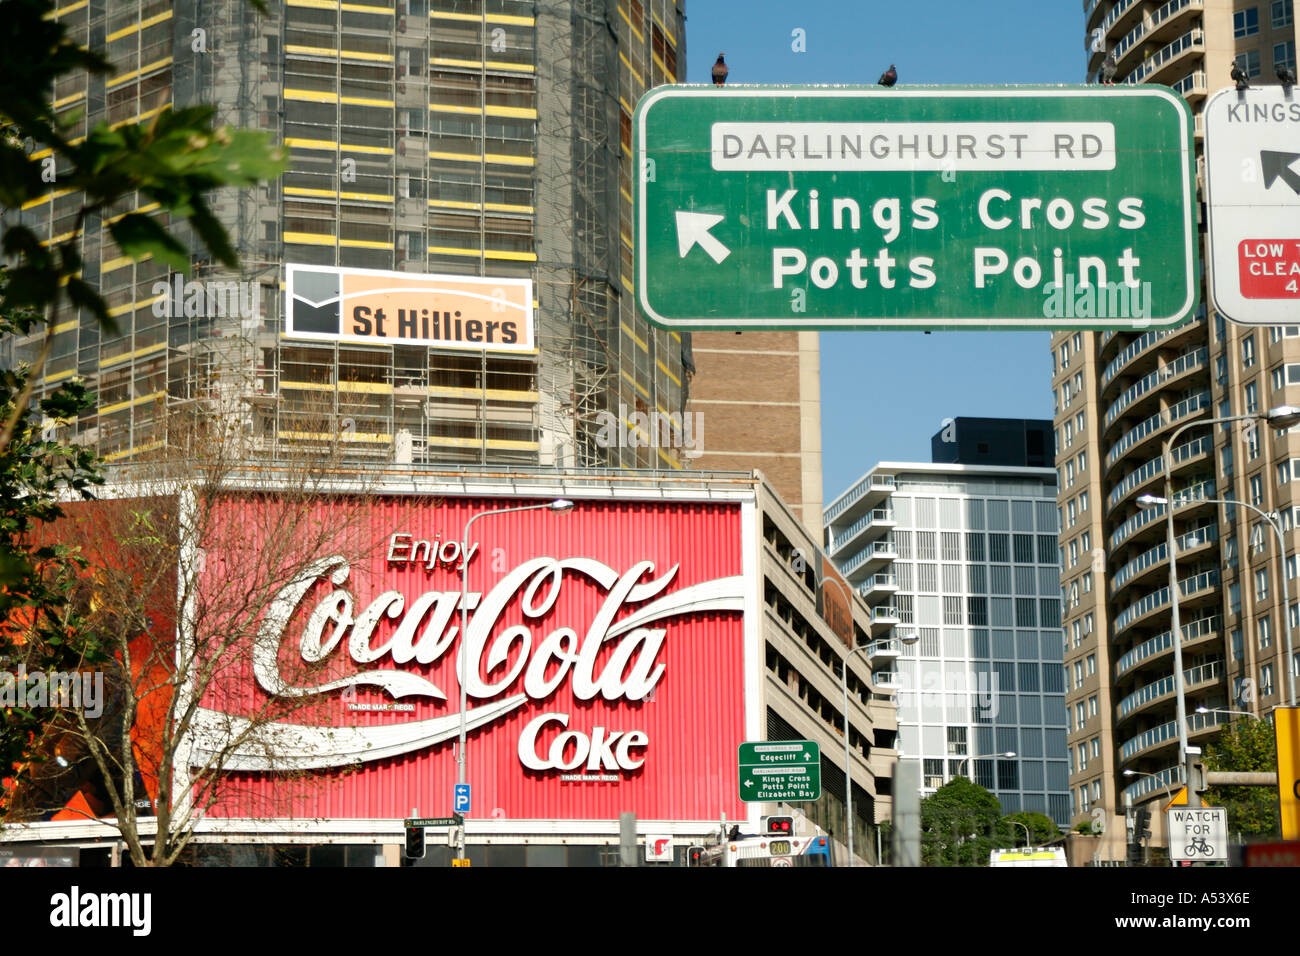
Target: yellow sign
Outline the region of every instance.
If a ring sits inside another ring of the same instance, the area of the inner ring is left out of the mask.
[[[1300,707],[1279,707],[1274,710],[1274,719],[1278,765],[1278,785],[1281,816],[1282,836],[1285,841],[1300,840]]]
[[[287,338],[372,345],[410,345],[503,352],[526,352],[534,349],[532,282],[528,279],[439,275],[291,264],[286,266],[284,334]]]
[[[1187,789],[1185,785],[1177,792],[1168,804],[1164,808],[1167,813],[1171,807],[1178,806],[1187,806],[1188,800]]]
[[[467,858],[453,858],[451,862],[453,867],[468,867],[471,865],[471,861]]]

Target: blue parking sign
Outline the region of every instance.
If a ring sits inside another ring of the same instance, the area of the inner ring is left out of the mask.
[[[470,788],[470,784],[456,784],[454,788],[454,812],[460,814],[465,814],[470,812],[471,805]]]

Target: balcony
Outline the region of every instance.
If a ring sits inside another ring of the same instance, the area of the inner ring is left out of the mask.
[[[1164,472],[1163,455],[1157,455],[1123,478],[1108,494],[1107,511],[1111,511],[1126,497],[1156,477],[1162,477]],[[1181,465],[1213,452],[1213,444],[1211,436],[1204,436],[1183,443],[1173,448],[1171,454],[1175,475]]]
[[[1173,694],[1176,690],[1174,674],[1170,674],[1154,682],[1144,685],[1121,700],[1118,709],[1121,720],[1144,709],[1146,705],[1154,703]],[[1184,670],[1184,682],[1186,690],[1190,690],[1210,682],[1217,682],[1223,675],[1223,660],[1217,660]]]
[[[829,554],[833,555],[841,553],[863,538],[869,540],[881,532],[894,528],[897,524],[893,508],[877,508],[869,511],[842,532],[837,532],[832,528],[833,539],[830,545]]]
[[[880,598],[886,595],[890,595],[898,590],[897,578],[895,574],[889,573],[876,573],[857,585],[859,593],[869,602],[873,598]]]
[[[868,662],[874,662],[878,660],[885,661],[897,660],[901,656],[902,648],[902,642],[895,637],[881,640],[873,641],[868,647]]]
[[[1116,375],[1129,363],[1161,339],[1173,333],[1174,330],[1165,329],[1147,331],[1124,347],[1121,351],[1104,369],[1101,382],[1103,390]]]
[[[1126,410],[1142,397],[1158,387],[1164,386],[1185,373],[1206,367],[1208,363],[1208,348],[1202,347],[1179,356],[1175,361],[1159,367],[1134,383],[1117,399],[1108,408],[1105,417],[1105,425],[1108,429]]]
[[[1127,83],[1157,82],[1164,71],[1180,61],[1185,55],[1203,53],[1205,49],[1203,30],[1194,29],[1168,44],[1146,59],[1124,79]]]
[[[1139,531],[1158,519],[1163,520],[1166,506],[1161,504],[1140,510],[1137,514],[1128,519],[1113,532],[1109,540],[1109,550],[1113,553],[1127,540]]]
[[[1167,555],[1167,543],[1162,542],[1155,547],[1141,554],[1127,563],[1115,573],[1111,582],[1111,598],[1115,597],[1146,570],[1164,565]],[[1175,539],[1177,554],[1185,555],[1194,549],[1218,539],[1218,522],[1212,522],[1190,530]]]
[[[886,566],[899,557],[892,541],[888,540],[872,542],[858,554],[843,568],[842,572],[845,577],[851,580],[856,573],[864,571],[873,572]]]
[[[1117,63],[1123,70],[1125,58],[1145,41],[1158,42],[1169,39],[1183,25],[1179,22],[1186,14],[1203,9],[1203,0],[1169,0],[1153,12],[1151,16],[1128,31],[1116,44],[1113,51]]]
[[[1169,587],[1166,585],[1144,597],[1123,610],[1114,618],[1112,634],[1118,635],[1124,630],[1145,616],[1169,604]],[[1184,599],[1203,595],[1219,586],[1219,570],[1211,569],[1181,580],[1179,584],[1179,591]]]
[[[873,475],[857,484],[841,498],[831,504],[824,513],[823,522],[828,525],[855,505],[865,499],[865,503],[870,506],[885,500],[896,488],[895,478],[891,475]]]
[[[1184,780],[1184,771],[1181,766],[1175,765],[1151,774],[1145,774],[1123,791],[1122,798],[1126,804],[1135,804],[1141,802],[1142,798],[1151,793],[1166,791]]]
[[[1177,741],[1176,719],[1150,729],[1124,742],[1120,749],[1120,763],[1127,762],[1140,753],[1167,742]],[[1187,727],[1189,735],[1218,729],[1224,723],[1230,721],[1231,717],[1227,712],[1215,710],[1204,714],[1195,714],[1187,717]]]
[[[1172,651],[1171,631],[1165,631],[1136,646],[1119,658],[1115,666],[1115,674],[1118,679],[1145,661],[1154,659]],[[1184,648],[1198,641],[1220,634],[1222,630],[1222,617],[1219,613],[1193,620],[1181,626]]]
[[[1208,82],[1206,72],[1197,69],[1185,77],[1171,84],[1171,88],[1181,95],[1186,99],[1205,96],[1208,91]]]
[[[897,691],[900,687],[899,673],[894,671],[881,671],[872,673],[872,682],[875,689],[888,692]]]
[[[895,606],[882,605],[871,608],[870,625],[872,635],[884,632],[901,623],[901,619]]]
[[[1110,10],[1100,24],[1103,35],[1109,35],[1112,29],[1122,25],[1132,17],[1140,14],[1141,9],[1140,0],[1118,0],[1114,7]]]
[[[1125,454],[1168,426],[1212,406],[1209,389],[1206,389],[1195,393],[1164,411],[1151,416],[1124,434],[1110,449],[1107,454],[1107,468],[1111,467]]]

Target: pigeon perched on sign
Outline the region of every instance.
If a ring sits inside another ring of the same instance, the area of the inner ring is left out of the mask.
[[[1237,91],[1245,90],[1249,88],[1249,84],[1247,74],[1241,69],[1240,65],[1234,62],[1231,69],[1230,77],[1235,82]]]
[[[1296,70],[1282,66],[1277,69],[1276,74],[1280,83],[1285,87],[1294,86],[1297,82],[1297,75]]]
[[[1100,82],[1104,85],[1112,85],[1117,73],[1117,64],[1114,53],[1112,52],[1107,55],[1102,65],[1099,75]]]
[[[898,76],[895,65],[891,64],[888,70],[882,73],[877,84],[885,87],[893,87],[897,81]]]
[[[720,52],[716,61],[712,68],[712,79],[715,86],[721,86],[725,85],[729,73],[729,69],[725,62],[724,57],[725,54]]]

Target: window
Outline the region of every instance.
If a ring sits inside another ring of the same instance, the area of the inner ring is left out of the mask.
[[[1257,474],[1250,477],[1249,483],[1251,499],[1251,503],[1256,506],[1261,506],[1263,502],[1262,476]]]
[[[1073,527],[1077,520],[1078,507],[1077,506],[1077,499],[1071,499],[1067,504],[1068,526]]]
[[[1092,796],[1095,801],[1099,800],[1101,795],[1101,785],[1099,780],[1094,780],[1092,784]],[[1093,756],[1096,756],[1095,752]]]
[[[1235,615],[1240,613],[1241,605],[1240,586],[1239,582],[1234,581],[1229,586],[1229,605],[1230,613]]]
[[[1089,812],[1090,808],[1088,789],[1086,785],[1079,789],[1080,797],[1080,812],[1085,813]],[[1082,766],[1080,769],[1084,769]]]
[[[1086,659],[1087,674],[1092,675],[1096,673],[1096,654],[1089,654]]]
[[[1070,556],[1069,567],[1073,567],[1077,564],[1078,558],[1078,543],[1076,539],[1069,542],[1069,552]]]
[[[1089,593],[1092,589],[1092,572],[1085,572],[1081,578],[1081,584],[1083,593]]]
[[[1253,422],[1249,422],[1243,430],[1243,439],[1246,445],[1248,460],[1252,461],[1259,456],[1259,441],[1258,428],[1253,426]]]
[[[1266,599],[1268,595],[1268,569],[1260,569],[1255,572],[1255,596],[1257,601]]]
[[[1258,34],[1259,28],[1258,8],[1253,7],[1246,10],[1236,12],[1233,16],[1233,22],[1234,38],[1238,39]]]
[[[1086,413],[1082,411],[1075,416],[1075,429],[1081,438],[1085,435]]]
[[[1067,447],[1072,444],[1074,429],[1073,423],[1067,420],[1064,424],[1064,445]]]
[[[1294,39],[1273,45],[1273,58],[1275,70],[1287,69],[1294,70],[1296,66],[1296,48]]]
[[[1273,674],[1273,664],[1265,664],[1260,667],[1260,679],[1259,684],[1260,694],[1265,697],[1270,696],[1274,693]]]
[[[1235,61],[1247,75],[1250,79],[1258,77],[1262,74],[1260,53],[1257,49],[1243,52],[1236,57]]]
[[[1067,381],[1061,385],[1061,407],[1064,408],[1068,407],[1072,398],[1072,385]]]
[[[1073,642],[1072,646],[1076,648],[1080,647],[1082,642],[1082,635],[1081,622],[1075,619],[1071,626],[1071,633]]]
[[[1217,383],[1222,385],[1227,383],[1228,374],[1227,355],[1219,355],[1215,361],[1215,373]]]
[[[1230,634],[1232,658],[1235,660],[1241,660],[1244,655],[1243,640],[1241,628],[1234,628]]]
[[[1073,461],[1066,462],[1065,471],[1065,487],[1072,487],[1075,481],[1075,465]]]
[[[1079,768],[1081,771],[1087,768],[1088,753],[1086,744],[1082,743],[1078,745],[1077,750],[1079,761]],[[1085,810],[1087,797],[1085,788],[1081,788],[1081,795],[1083,795],[1085,802]]]
[[[1084,616],[1084,633],[1089,634],[1093,632],[1095,628],[1094,614],[1089,613]]]
[[[1272,25],[1274,29],[1290,25],[1293,21],[1293,0],[1274,0],[1271,4],[1271,15]]]
[[[1072,338],[1073,349],[1076,353],[1082,350],[1082,342],[1081,333],[1076,332]]]
[[[1258,411],[1258,389],[1256,383],[1252,382],[1246,385],[1244,390],[1245,400],[1245,410],[1248,414],[1252,414]]]
[[[1081,536],[1080,541],[1081,550],[1086,556],[1091,550],[1090,532],[1085,531]]]
[[[1082,491],[1079,496],[1079,511],[1087,511],[1089,506],[1089,493],[1086,491]]]
[[[1073,383],[1075,395],[1083,395],[1083,374],[1081,372],[1075,374]]]
[[[1235,568],[1237,565],[1237,543],[1235,535],[1229,535],[1224,542],[1224,550],[1223,554],[1225,566],[1229,568]]]
[[[1076,661],[1073,666],[1074,670],[1074,685],[1075,689],[1080,689],[1083,684],[1083,665],[1082,661]],[[1082,704],[1079,705],[1080,715],[1082,712]]]
[[[1242,363],[1243,367],[1249,368],[1253,366],[1255,362],[1255,344],[1253,334],[1244,337],[1241,343]]]
[[[1086,451],[1081,451],[1077,457],[1077,464],[1078,470],[1081,476],[1087,470],[1087,455]]]
[[[1100,755],[1100,737],[1094,737],[1090,742],[1090,746],[1091,756],[1097,759]]]
[[[1266,649],[1271,646],[1271,621],[1268,615],[1260,617],[1257,621],[1258,646],[1262,650]]]

